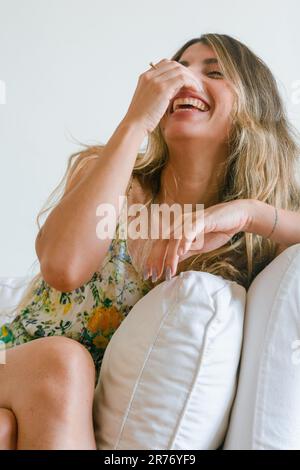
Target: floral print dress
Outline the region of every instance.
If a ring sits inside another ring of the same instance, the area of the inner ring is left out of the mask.
[[[137,301],[147,293],[153,286],[150,280],[144,281],[140,272],[136,269],[128,252],[126,239],[118,238],[119,221],[116,228],[116,232],[101,267],[87,283],[70,292],[61,292],[49,286],[42,278],[33,290],[31,300],[17,315],[11,323],[4,324],[0,329],[0,340],[4,345],[5,349],[31,341],[38,338],[56,335],[62,335],[78,341],[84,345],[92,355],[96,369],[96,380],[98,379],[102,360],[107,345],[115,331]]]

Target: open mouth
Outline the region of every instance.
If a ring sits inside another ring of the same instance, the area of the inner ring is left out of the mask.
[[[182,96],[184,97],[179,97],[174,99],[170,107],[170,114],[173,114],[186,111],[193,112],[199,112],[204,113],[209,111],[210,107],[207,102],[206,102],[199,97],[189,96]]]
[[[171,114],[174,114],[179,113],[183,111],[196,112],[204,113],[209,111],[209,109],[203,110],[204,109],[200,109],[192,105],[186,104],[182,105],[179,105],[175,110],[171,110]]]

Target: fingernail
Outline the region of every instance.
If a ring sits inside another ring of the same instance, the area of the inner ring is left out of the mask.
[[[143,271],[143,279],[146,280],[147,280],[149,276],[149,272],[147,267],[145,267]]]
[[[167,281],[171,280],[172,275],[171,271],[171,267],[168,265],[165,270],[165,278]]]
[[[154,266],[154,268],[152,268],[152,282],[156,282],[157,278],[157,270]]]
[[[182,256],[183,252],[183,248],[181,248],[183,247],[179,248],[178,252],[178,256]]]

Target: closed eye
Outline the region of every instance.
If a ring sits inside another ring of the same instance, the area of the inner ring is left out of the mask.
[[[219,77],[223,77],[223,74],[221,72],[217,71],[212,71],[208,73],[208,75],[215,74],[213,75],[218,75]]]
[[[220,78],[223,78],[224,75],[219,71],[217,70],[214,71],[208,72],[207,76],[212,74],[216,75]],[[183,60],[177,60],[178,63],[186,67],[190,66],[189,65],[189,63],[187,61]]]

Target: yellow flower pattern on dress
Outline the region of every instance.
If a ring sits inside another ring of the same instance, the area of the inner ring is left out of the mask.
[[[6,338],[8,335],[8,331],[6,326],[2,326],[0,330],[1,332],[1,336],[2,338]]]
[[[120,324],[124,317],[114,306],[106,308],[102,307],[96,307],[93,312],[91,317],[86,327],[93,333],[97,333],[100,329],[106,336],[111,330],[116,330]]]
[[[93,340],[93,344],[98,348],[102,348],[100,349],[106,348],[107,345],[109,341],[109,339],[102,335],[97,335]]]
[[[67,304],[64,306],[63,313],[66,314],[68,313],[72,305],[70,302],[69,304]]]

